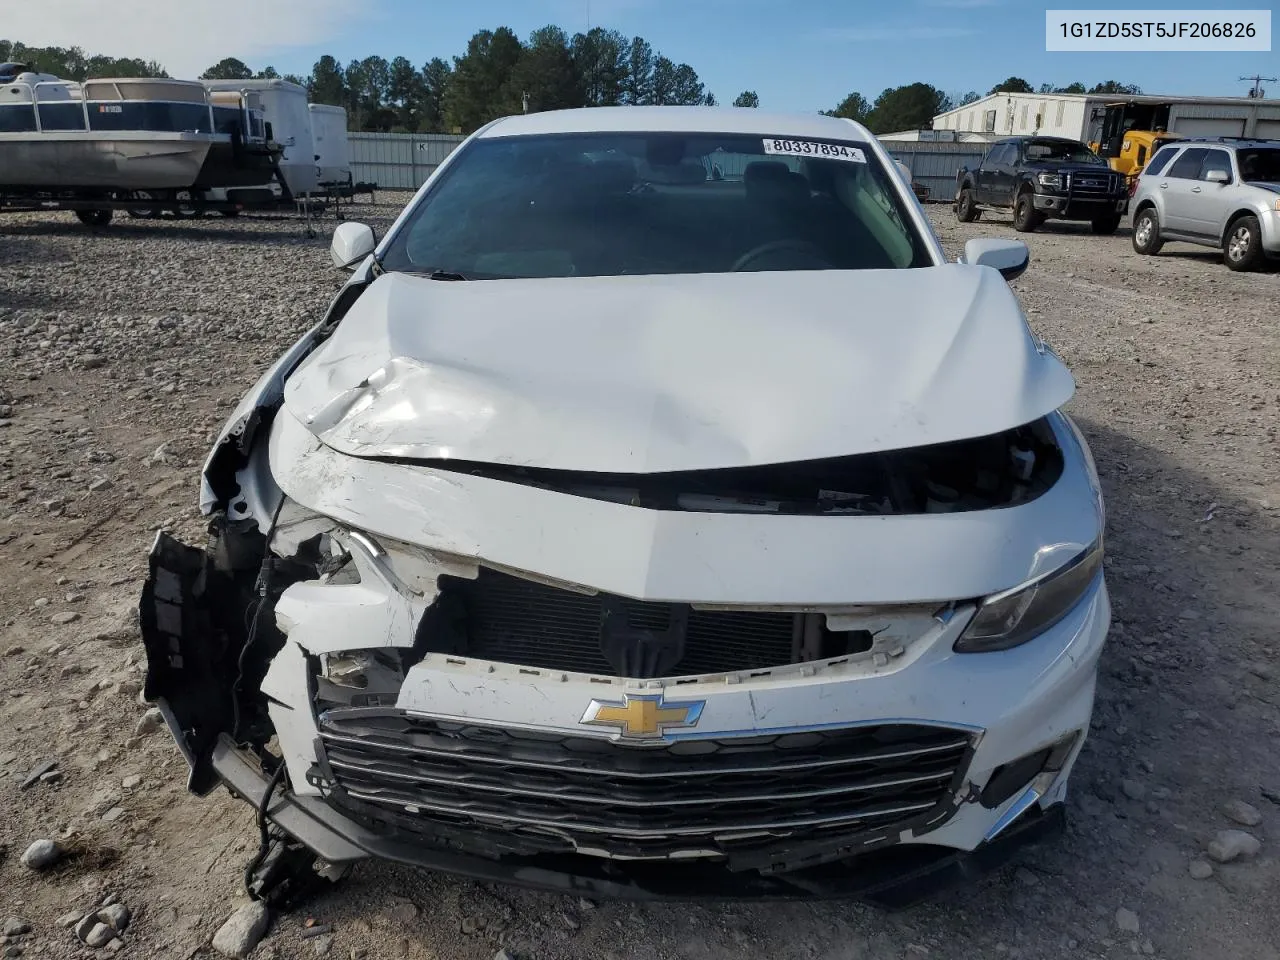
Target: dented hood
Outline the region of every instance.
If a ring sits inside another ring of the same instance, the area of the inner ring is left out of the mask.
[[[304,361],[284,386],[286,407],[324,444],[350,456],[453,460],[614,473],[638,473],[751,466],[912,447],[995,433],[1039,418],[1067,402],[1075,384],[1061,361],[1038,347],[1005,280],[991,268],[955,264],[911,270],[794,272],[450,282],[399,274],[382,275],[357,301],[329,340]]]

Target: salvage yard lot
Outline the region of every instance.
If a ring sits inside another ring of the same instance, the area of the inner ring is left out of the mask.
[[[1014,284],[1033,325],[1073,369],[1080,387],[1070,409],[1091,442],[1108,496],[1108,573],[1115,620],[1103,661],[1093,731],[1074,777],[1067,837],[1026,853],[1019,864],[907,913],[888,915],[848,903],[713,906],[598,904],[370,864],[306,911],[279,919],[253,957],[489,958],[504,944],[514,957],[647,959],[755,956],[845,960],[1096,957],[1280,958],[1280,684],[1275,623],[1280,622],[1280,271],[1232,275],[1215,252],[1173,244],[1155,259],[1134,255],[1127,233],[1094,238],[1084,226],[1051,224],[1028,236],[1033,264]],[[222,420],[268,362],[317,319],[345,276],[330,269],[326,239],[308,240],[298,223],[280,220],[128,221],[91,232],[64,213],[0,219],[0,570],[0,916],[26,919],[34,929],[13,942],[35,957],[94,956],[57,919],[115,894],[134,914],[118,957],[198,956],[240,895],[241,871],[258,844],[250,810],[219,792],[201,801],[185,793],[185,768],[166,733],[139,726],[142,649],[132,614],[157,526],[198,544],[204,528],[196,508],[199,467]],[[1191,874],[1217,832],[1240,827],[1263,841],[1258,855]],[[929,209],[951,257],[970,236],[1014,236],[1005,217],[960,226],[945,205]],[[20,853],[40,837],[61,839],[81,852],[53,872],[34,874],[18,864]],[[383,194],[350,212],[384,231],[409,195]],[[1244,827],[1223,812],[1235,800],[1256,807],[1262,822]],[[20,788],[33,767],[56,758],[58,775]],[[307,915],[333,927],[333,934],[302,938]]]

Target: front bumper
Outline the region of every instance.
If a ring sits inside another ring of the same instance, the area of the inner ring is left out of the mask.
[[[949,887],[972,881],[1005,863],[1027,845],[1061,833],[1065,820],[1064,803],[1030,807],[996,836],[967,852],[940,845],[920,844],[907,848],[893,848],[847,863],[773,876],[734,872],[695,862],[676,865],[548,855],[500,860],[417,843],[369,829],[332,808],[323,800],[286,791],[273,795],[265,807],[267,818],[326,862],[341,864],[372,858],[449,873],[482,882],[505,883],[564,894],[626,900],[782,899],[857,898],[889,909],[905,907]],[[255,807],[262,807],[270,780],[253,756],[222,737],[213,753],[213,768],[232,794]]]
[[[294,641],[344,618],[333,604],[286,604],[292,633],[262,683],[290,783],[266,808],[267,817],[326,861],[338,863],[373,857],[496,881],[582,894],[633,898],[851,896],[899,906],[997,864],[1025,841],[1059,824],[1069,774],[1088,727],[1099,657],[1109,621],[1109,602],[1102,578],[1061,623],[1025,646],[995,654],[954,654],[951,647],[964,619],[940,626],[923,649],[914,649],[891,665],[801,664],[755,677],[671,683],[670,698],[706,700],[700,729],[674,740],[694,746],[705,737],[757,739],[802,731],[857,729],[859,725],[932,724],[971,739],[935,807],[889,826],[854,830],[847,823],[825,835],[783,835],[768,847],[714,857],[628,856],[619,837],[607,837],[592,851],[576,837],[552,850],[544,840],[558,831],[539,826],[530,845],[529,824],[506,820],[500,807],[442,810],[405,798],[400,783],[384,779],[391,768],[372,767],[374,803],[351,804],[351,796],[371,786],[334,773],[329,719],[315,715],[313,661]],[[612,700],[631,686],[652,693],[659,681],[611,681],[429,655],[408,671],[392,713],[523,734],[584,735],[581,708],[592,696]],[[257,807],[269,783],[254,754],[222,735],[211,752],[212,775]],[[983,796],[1001,769],[1067,741],[1070,754],[1048,774],[1032,768],[993,804]],[[160,702],[179,745],[187,736],[167,703]]]
[[[1035,193],[1033,199],[1034,205],[1037,211],[1054,218],[1086,220],[1111,214],[1122,215],[1128,207],[1128,196],[1093,197],[1085,198],[1068,195]]]

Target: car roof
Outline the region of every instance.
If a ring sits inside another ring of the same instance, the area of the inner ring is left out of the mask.
[[[1178,141],[1181,145],[1196,144],[1212,145],[1227,148],[1280,148],[1280,140],[1252,138],[1214,137],[1187,137]]]
[[[817,114],[763,112],[757,109],[665,106],[625,106],[568,109],[504,117],[484,128],[476,135],[481,138],[577,133],[620,133],[637,132],[714,133],[869,141],[873,136],[861,125],[849,120]]]

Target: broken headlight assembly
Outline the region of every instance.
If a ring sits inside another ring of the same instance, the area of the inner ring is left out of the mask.
[[[1100,539],[1059,568],[1012,589],[989,597],[982,602],[972,620],[954,646],[956,653],[972,653],[1006,650],[1028,642],[1060,622],[1086,595],[1101,571],[1103,555],[1102,539]]]

